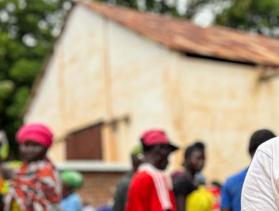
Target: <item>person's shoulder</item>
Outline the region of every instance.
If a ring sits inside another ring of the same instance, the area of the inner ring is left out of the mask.
[[[39,173],[42,174],[47,174],[45,175],[49,174],[52,174],[58,172],[56,168],[52,165],[48,163],[45,163],[43,166],[42,164],[38,170]]]
[[[135,180],[139,181],[146,180],[144,181],[148,180],[152,180],[152,177],[151,176],[148,172],[144,171],[139,171],[137,172],[133,175],[132,180],[135,181]]]
[[[180,175],[181,176],[184,172],[183,170],[182,170],[177,170],[171,173],[171,178],[174,183]]]
[[[248,169],[249,168],[246,168],[228,177],[224,184],[224,186],[231,186],[237,184],[235,183],[243,182],[247,173]]]
[[[131,174],[127,174],[122,177],[121,178],[118,184],[125,184],[129,183],[133,175]]]
[[[132,178],[131,183],[132,186],[142,186],[147,185],[153,182],[151,175],[144,171],[138,171],[137,174],[136,172]]]
[[[184,173],[180,174],[178,177],[177,175],[176,183],[182,183],[180,182],[187,183],[192,183],[191,179],[188,177],[186,173]]]
[[[193,191],[197,188],[193,182],[189,177],[188,175],[184,173],[184,174],[179,176],[175,182],[173,186],[175,195],[182,195],[186,196],[187,195]]]
[[[51,162],[47,160],[44,160],[37,163],[37,173],[36,171],[37,176],[39,176],[43,178],[48,178],[57,179],[58,177],[58,171],[55,166]]]
[[[70,196],[71,200],[75,202],[80,202],[81,200],[80,196],[76,193],[72,193]]]
[[[189,187],[190,185],[190,187],[194,186],[194,184],[192,180],[191,180],[187,174],[183,173],[184,174],[179,175],[174,183],[174,188],[175,190],[180,189],[183,187],[185,190],[185,187]]]
[[[132,178],[131,175],[124,175],[120,180],[117,185],[117,189],[122,190],[128,189],[130,183]]]
[[[278,154],[279,150],[279,137],[274,137],[276,138],[273,138],[261,144],[258,148],[255,155],[258,156],[262,154],[264,154],[271,158],[271,156],[272,158],[274,153]]]
[[[261,144],[258,148],[258,150],[267,151],[265,150],[271,149],[275,146],[279,146],[279,137],[275,137]]]

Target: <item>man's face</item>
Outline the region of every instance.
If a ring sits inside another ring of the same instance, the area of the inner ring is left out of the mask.
[[[35,161],[40,159],[44,156],[46,152],[46,148],[42,146],[42,145],[35,142],[31,140],[28,140],[21,144],[20,145],[19,149],[22,160],[26,162],[30,162]]]
[[[163,145],[158,145],[154,147],[153,152],[152,151],[153,157],[155,162],[154,162],[156,167],[161,170],[165,170],[169,162],[168,158],[171,152],[172,152],[169,146],[167,145],[165,145],[161,144]]]
[[[189,158],[186,161],[186,165],[190,168],[196,172],[200,172],[203,168],[205,163],[205,155],[203,151],[201,150],[194,150],[191,154]]]

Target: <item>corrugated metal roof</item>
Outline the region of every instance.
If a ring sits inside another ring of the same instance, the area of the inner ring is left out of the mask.
[[[113,6],[94,2],[77,1],[77,3],[86,7],[126,27],[168,47],[175,50],[196,55],[238,62],[250,63],[259,65],[275,67],[279,65],[279,41],[275,39],[263,36],[249,34],[226,28],[214,26],[206,28],[200,27],[190,22],[165,16],[163,16],[151,13],[145,13],[126,8]]]

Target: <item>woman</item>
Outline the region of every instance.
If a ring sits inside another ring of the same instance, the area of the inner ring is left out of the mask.
[[[177,211],[183,211],[187,210],[187,197],[194,191],[198,188],[201,178],[197,178],[198,175],[202,170],[204,166],[205,160],[205,146],[202,142],[197,142],[187,147],[184,153],[184,164],[185,172],[175,177],[173,177],[174,181],[174,190],[176,198],[177,207]]]
[[[48,159],[46,155],[48,150],[52,144],[53,140],[53,135],[49,128],[41,124],[28,124],[21,127],[17,133],[16,139],[19,144],[19,149],[23,164],[16,173],[10,175],[8,192],[5,197],[5,210],[36,211],[44,210],[45,211],[51,210],[52,211],[59,210],[59,203],[61,199],[61,185],[60,185],[58,173],[55,167]]]

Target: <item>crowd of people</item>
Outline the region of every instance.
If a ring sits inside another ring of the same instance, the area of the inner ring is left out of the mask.
[[[141,165],[137,165],[130,175],[129,180],[126,180],[125,188],[122,192],[123,200],[118,202],[119,191],[115,192],[115,204],[113,208],[114,211],[144,211],[148,210],[153,211],[215,211],[219,210],[224,211],[256,211],[265,210],[272,211],[279,210],[279,187],[278,183],[279,169],[279,141],[273,132],[267,129],[259,129],[251,135],[248,146],[248,152],[253,160],[250,166],[243,167],[244,169],[228,178],[223,185],[215,181],[209,185],[202,172],[206,159],[206,147],[204,143],[198,141],[187,147],[184,152],[183,170],[179,170],[175,172],[169,178],[165,171],[168,163],[168,158],[171,153],[179,148],[168,141],[170,140],[162,130],[150,130],[145,132],[140,139],[142,148]],[[121,189],[121,181],[118,186],[117,190]]]
[[[140,144],[134,147],[131,154],[132,169],[119,182],[116,188],[113,206],[100,209],[101,210],[127,211],[241,211],[279,210],[279,141],[273,132],[267,129],[261,129],[256,131],[251,135],[248,146],[248,150],[252,160],[251,165],[245,167],[239,172],[229,177],[222,186],[219,182],[208,183],[202,171],[206,161],[206,145],[201,141],[197,141],[186,147],[184,151],[184,159],[181,168],[170,175],[165,171],[169,162],[169,156],[179,148],[171,142],[167,134],[163,130],[153,129],[144,132],[140,137]],[[8,144],[0,133],[0,158],[2,162],[0,166],[1,179],[0,184],[0,210],[9,211],[70,211],[95,210],[91,207],[84,207],[81,199],[76,191],[83,186],[83,176],[77,171],[58,171],[53,163],[47,158],[47,153],[53,142],[53,133],[48,127],[42,124],[26,124],[21,127],[15,136],[18,143],[21,161],[14,163],[2,161],[7,157]]]

